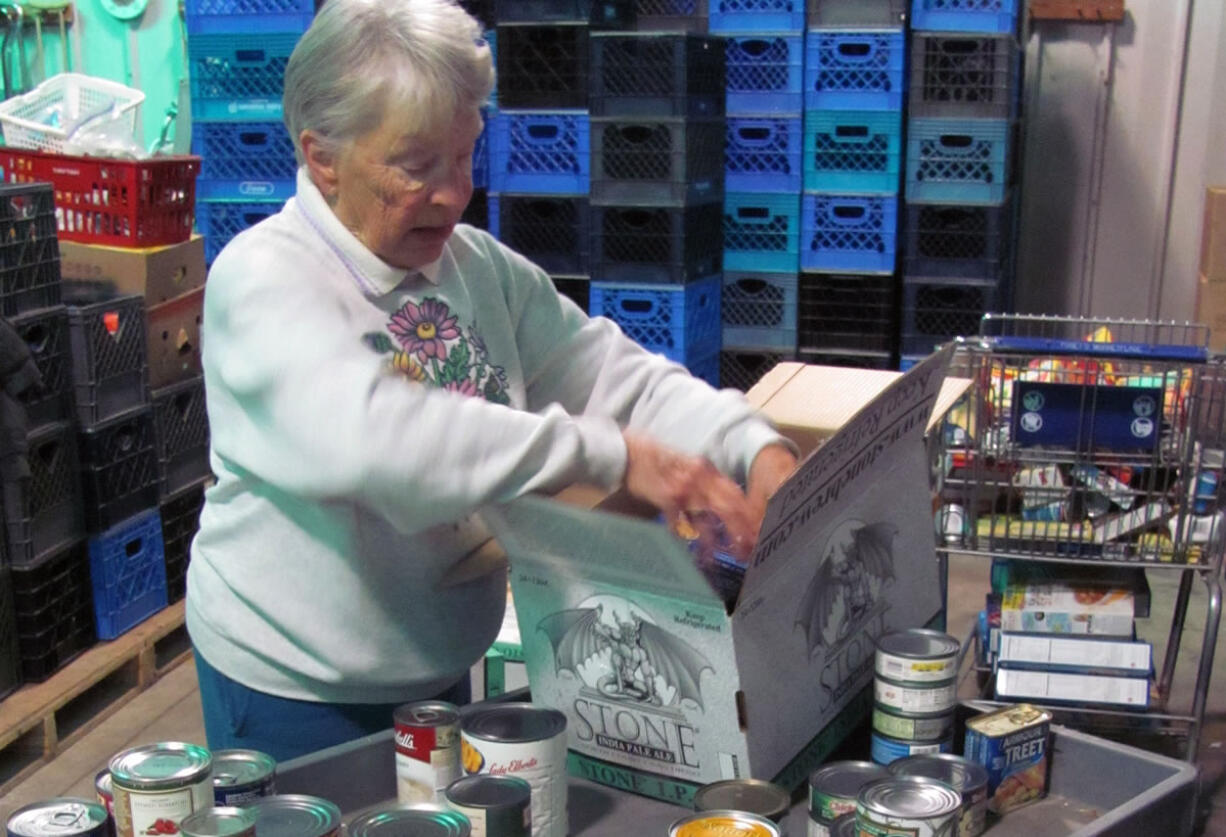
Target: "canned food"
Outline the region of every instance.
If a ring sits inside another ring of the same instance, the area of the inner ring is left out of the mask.
[[[874,730],[871,736],[871,756],[874,762],[884,765],[888,765],[899,759],[924,754],[948,753],[953,751],[953,738],[952,733],[945,739],[934,742],[925,742],[905,741],[884,736]]]
[[[348,825],[348,837],[471,837],[469,820],[462,813],[431,804],[413,805],[387,807],[362,814]]]
[[[857,803],[857,814],[860,837],[896,837],[900,832],[917,837],[954,837],[961,798],[957,791],[941,782],[919,777],[889,777],[869,784],[862,788]]]
[[[451,807],[467,817],[472,829],[472,837],[529,837],[531,826],[531,785],[525,780],[511,776],[498,776],[479,774],[461,778],[449,785],[445,792],[445,799]]]
[[[965,509],[962,505],[954,503],[945,503],[938,511],[936,521],[936,532],[946,545],[962,545],[969,531]]]
[[[215,805],[221,807],[245,806],[255,799],[275,795],[275,776],[276,762],[272,757],[259,751],[243,749],[213,751],[213,784]]]
[[[959,640],[949,635],[935,630],[916,628],[885,634],[878,638],[875,656],[875,673],[888,680],[905,684],[927,683],[944,683],[956,677],[957,658],[960,648]]]
[[[957,831],[958,837],[979,837],[986,828],[988,774],[984,767],[959,756],[950,754],[912,756],[893,762],[889,768],[890,774],[900,776],[921,776],[941,781],[958,791],[963,798]]]
[[[984,767],[988,774],[989,810],[1002,814],[1046,795],[1048,764],[1048,748],[1051,714],[1028,704],[1018,704],[967,720],[964,748],[964,757]]]
[[[468,710],[462,713],[461,726],[462,765],[466,774],[514,775],[529,782],[532,788],[530,805],[533,837],[563,837],[567,834],[566,717],[559,711],[526,703],[508,703]]]
[[[909,714],[934,714],[953,710],[956,700],[956,680],[951,681],[917,684],[902,683],[878,676],[874,680],[874,698],[875,702],[891,710]]]
[[[258,837],[341,837],[341,811],[333,802],[313,796],[281,794],[255,800],[247,807],[256,814],[256,826]]]
[[[110,762],[116,831],[118,837],[134,837],[138,835],[166,833],[190,814],[213,805],[213,788],[211,778],[211,757],[209,751],[194,744],[178,742],[163,742],[128,749],[116,755]]]
[[[829,829],[830,837],[859,837],[858,832],[858,822],[856,813],[849,813],[841,816],[832,822]]]
[[[812,772],[809,777],[811,822],[810,834],[817,834],[821,837],[826,837],[826,832],[815,832],[812,820],[816,819],[824,823],[829,823],[845,813],[854,812],[859,792],[865,784],[888,777],[888,772],[882,766],[866,761],[834,761]]]
[[[114,810],[111,777],[109,769],[104,768],[95,776],[95,791],[97,800],[107,811],[109,818],[107,833],[114,835]]]
[[[790,807],[791,797],[787,790],[770,782],[754,779],[732,779],[710,783],[698,789],[694,794],[693,806],[696,811],[734,810],[757,814],[780,824]]]
[[[108,816],[105,808],[100,804],[89,800],[67,797],[46,800],[26,805],[11,814],[6,824],[7,837],[99,837],[104,837],[108,832]]]
[[[219,806],[198,811],[188,816],[180,823],[179,830],[183,837],[255,837],[255,829],[256,813],[248,808],[228,806]]]
[[[737,837],[782,837],[779,827],[769,819],[752,813],[730,810],[713,810],[694,813],[680,818],[671,825],[668,833],[670,837],[722,837],[733,834]]]
[[[940,741],[953,733],[954,713],[949,711],[933,714],[913,714],[900,712],[876,704],[873,709],[872,720],[873,730],[891,738],[906,741]]]
[[[397,799],[404,804],[435,801],[440,799],[444,790],[462,775],[460,764],[460,715],[457,706],[443,701],[420,701],[396,707],[393,714],[396,753]]]

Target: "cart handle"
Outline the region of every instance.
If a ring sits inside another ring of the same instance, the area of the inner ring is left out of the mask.
[[[992,348],[1005,351],[1024,352],[1058,355],[1091,355],[1097,357],[1109,358],[1203,362],[1208,361],[1209,353],[1206,347],[1127,342],[1103,343],[1055,338],[1018,336],[998,336],[985,338]]]

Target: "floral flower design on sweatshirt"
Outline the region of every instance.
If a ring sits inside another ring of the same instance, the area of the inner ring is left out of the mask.
[[[468,327],[466,335],[446,302],[427,297],[419,302],[408,301],[390,316],[386,332],[370,332],[363,336],[364,342],[377,353],[390,355],[389,370],[415,382],[432,384],[444,389],[502,404],[510,403],[505,369],[490,363],[486,346],[474,328]]]

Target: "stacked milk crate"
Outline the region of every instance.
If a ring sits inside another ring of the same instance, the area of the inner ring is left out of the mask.
[[[802,177],[804,7],[789,0],[722,0],[709,10],[710,29],[726,38],[726,119],[723,282],[721,305],[722,325],[721,384],[746,390],[774,363],[794,358],[797,345],[797,305]]]
[[[192,152],[202,157],[202,171],[198,183],[197,228],[205,237],[207,259],[210,263],[235,234],[278,211],[295,190],[296,165],[293,144],[282,119],[283,76],[290,54],[313,17],[316,0],[185,0],[192,102]]]
[[[723,38],[706,34],[708,16],[692,2],[637,0],[635,30],[603,30],[591,35],[590,100],[591,121],[590,314],[609,317],[642,346],[687,366],[697,376],[718,385],[721,338],[720,310],[724,184],[725,98],[725,55]]]
[[[913,0],[904,230],[904,281],[901,340],[904,367],[955,335],[977,334],[980,318],[985,312],[1010,310],[1012,302],[1012,261],[1017,195],[1011,184],[1021,80],[1017,25],[1017,0],[988,0],[969,5],[959,0]]]
[[[906,43],[901,3],[852,0],[811,0],[805,41],[803,166],[804,178],[801,212],[800,284],[798,298],[798,347],[801,360],[825,364],[886,368],[892,365],[896,349],[898,284],[896,270]]]

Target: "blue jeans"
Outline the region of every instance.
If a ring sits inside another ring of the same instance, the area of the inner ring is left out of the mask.
[[[229,749],[253,749],[267,754],[280,762],[377,732],[392,729],[394,708],[402,704],[326,703],[284,698],[253,690],[231,679],[214,668],[197,651],[195,658],[208,747],[212,750]],[[435,698],[463,706],[471,701],[471,685],[467,676]]]

